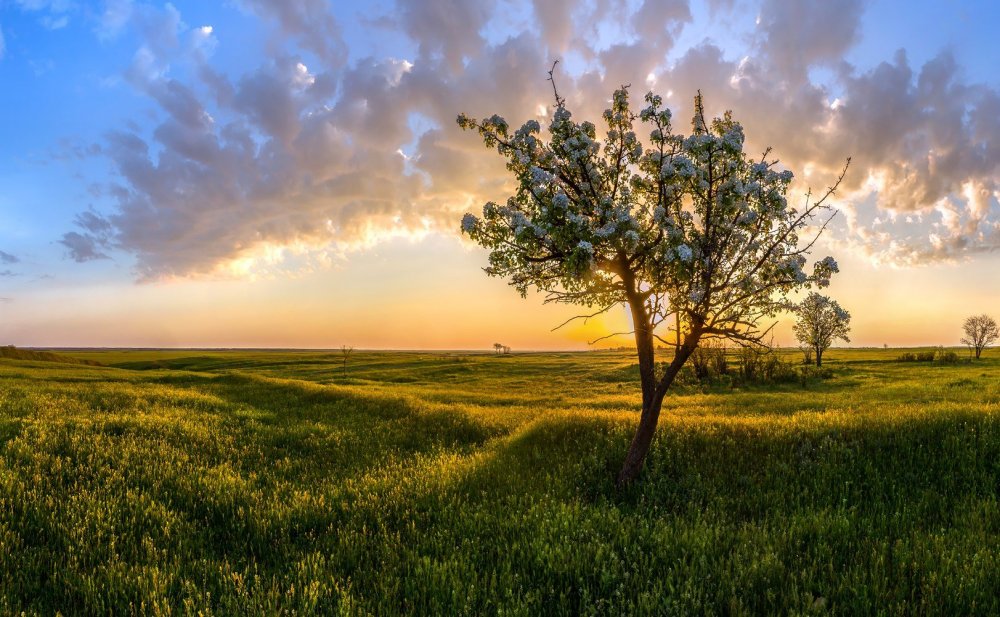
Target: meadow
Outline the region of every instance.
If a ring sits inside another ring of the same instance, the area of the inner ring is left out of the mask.
[[[982,361],[949,364],[897,362],[900,350],[830,350],[824,357],[826,375],[766,385],[686,382],[667,398],[654,448],[638,484],[617,492],[612,482],[637,421],[639,397],[635,359],[623,352],[512,354],[353,352],[344,372],[338,352],[66,351],[44,359],[0,358],[0,614],[300,615],[849,614],[999,614],[1000,605],[1000,352],[987,351]],[[104,365],[59,362],[71,358]]]

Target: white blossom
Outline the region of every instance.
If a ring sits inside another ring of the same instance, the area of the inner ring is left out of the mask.
[[[501,116],[494,114],[487,121],[488,124],[491,125],[497,129],[502,131],[506,131],[508,127],[506,120]]]
[[[535,185],[544,185],[552,179],[552,175],[548,172],[536,166],[534,166],[530,169],[532,181]]]
[[[674,157],[674,166],[677,174],[683,177],[688,178],[693,177],[696,173],[696,169],[690,158],[682,155]]]
[[[603,239],[609,237],[614,234],[616,230],[616,226],[614,222],[610,222],[594,231],[595,236]]]
[[[731,148],[738,150],[742,148],[744,141],[744,134],[741,126],[737,124],[723,135],[723,141]]]
[[[518,134],[525,136],[531,133],[536,133],[540,131],[540,125],[536,120],[532,119],[527,121],[518,131]]]

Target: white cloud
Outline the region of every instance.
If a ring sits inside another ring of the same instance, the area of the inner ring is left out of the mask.
[[[904,54],[863,71],[837,61],[857,40],[862,2],[830,4],[812,0],[806,12],[788,0],[765,0],[759,31],[747,54],[732,58],[709,41],[682,51],[668,68],[665,57],[692,16],[685,1],[649,2],[616,17],[623,40],[587,42],[596,18],[614,11],[608,2],[578,9],[571,3],[526,3],[518,6],[538,21],[530,30],[488,39],[481,33],[494,16],[495,5],[467,0],[401,0],[396,35],[410,38],[416,57],[363,57],[349,61],[340,26],[321,0],[242,0],[241,7],[268,23],[267,61],[236,74],[221,71],[210,62],[215,39],[210,27],[188,28],[176,10],[109,2],[143,38],[126,78],[155,105],[160,118],[151,130],[113,131],[103,147],[120,176],[105,192],[118,197],[114,210],[82,217],[63,241],[77,260],[100,258],[118,250],[135,256],[140,276],[148,278],[243,272],[249,267],[279,268],[283,254],[322,256],[368,246],[384,237],[456,230],[461,213],[489,199],[502,199],[508,179],[501,160],[453,124],[459,111],[482,117],[498,112],[514,124],[544,114],[552,93],[545,77],[554,54],[571,50],[585,60],[568,73],[563,63],[556,78],[578,118],[599,118],[613,87],[632,82],[637,99],[648,79],[669,97],[678,131],[686,131],[693,93],[701,89],[712,112],[730,109],[747,126],[748,148],[755,153],[770,145],[791,170],[808,170],[808,181],[822,189],[850,155],[855,158],[841,198],[845,211],[841,243],[878,260],[903,264],[958,258],[1000,246],[995,179],[1000,161],[1000,95],[994,90],[962,81],[953,59],[946,52],[913,70]],[[809,81],[809,66],[834,68],[839,91]],[[731,2],[717,1],[712,11],[734,10]],[[185,73],[174,70],[176,63],[193,68]]]
[[[346,59],[347,47],[343,40],[339,24],[329,12],[329,6],[326,0],[238,0],[238,4],[245,10],[277,24],[277,29],[272,40],[277,47],[282,47],[281,37],[293,38],[304,48],[315,54],[329,66],[341,66]]]
[[[860,33],[863,0],[840,0],[833,2],[826,0],[762,0],[757,24],[765,38],[760,48],[765,58],[787,78],[802,80],[806,78],[806,68],[818,64],[840,64],[844,54],[856,41]]]
[[[104,9],[98,21],[96,32],[100,40],[109,40],[115,38],[121,30],[125,27],[132,15],[133,4],[131,0],[105,0]]]
[[[71,0],[15,0],[14,4],[18,6],[22,11],[40,13],[38,23],[48,30],[59,30],[69,25],[70,14],[76,11],[77,7],[76,3]]]

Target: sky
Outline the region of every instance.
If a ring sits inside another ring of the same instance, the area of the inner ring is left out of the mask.
[[[489,349],[498,341],[517,349],[589,349],[588,341],[627,328],[626,310],[557,329],[577,308],[543,304],[541,295],[520,296],[502,280],[486,277],[487,253],[460,236],[460,217],[512,192],[502,160],[454,123],[459,112],[485,118],[497,112],[514,124],[547,117],[553,104],[547,70],[559,59],[556,77],[575,117],[599,119],[615,87],[629,83],[635,92],[657,91],[678,119],[690,117],[694,93],[701,90],[712,115],[730,109],[746,130],[748,152],[768,147],[797,176],[790,199],[830,185],[848,156],[853,162],[834,203],[839,211],[813,255],[834,255],[842,269],[827,292],[851,312],[853,346],[958,345],[964,316],[1000,313],[1000,49],[993,33],[1000,14],[996,0],[591,0],[404,0],[363,3],[316,0],[143,1],[135,0],[0,0],[0,343],[24,346]],[[792,345],[789,317],[775,328],[777,345]]]

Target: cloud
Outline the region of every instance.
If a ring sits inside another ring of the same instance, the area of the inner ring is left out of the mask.
[[[472,206],[471,193],[477,189],[460,179],[477,177],[464,171],[486,171],[494,178],[503,176],[503,165],[466,142],[456,144],[454,101],[500,108],[514,114],[526,106],[534,110],[545,99],[547,86],[541,72],[535,88],[501,88],[495,80],[516,81],[526,70],[543,66],[537,39],[526,35],[485,50],[465,67],[462,79],[452,79],[432,61],[416,72],[408,61],[366,59],[339,73],[313,72],[301,57],[281,55],[233,81],[213,71],[202,87],[173,78],[168,70],[149,70],[165,65],[153,46],[145,46],[129,72],[129,81],[156,104],[163,117],[149,137],[136,130],[111,131],[101,149],[115,165],[121,181],[104,191],[117,196],[116,210],[100,218],[92,213],[77,219],[78,229],[62,237],[72,259],[83,261],[107,257],[112,250],[135,254],[140,278],[241,273],[249,267],[267,268],[288,255],[350,250],[393,235],[418,235],[433,229],[451,230],[462,210]],[[420,116],[427,125],[419,136],[410,125]],[[418,149],[410,158],[399,152],[409,143]]]
[[[914,69],[904,53],[862,70],[840,61],[858,39],[865,4],[763,0],[759,27],[741,58],[706,40],[685,50],[670,50],[693,18],[687,1],[633,3],[628,9],[611,3],[526,2],[500,5],[462,0],[401,0],[397,17],[362,22],[409,43],[410,56],[349,57],[340,26],[325,2],[244,0],[239,5],[269,27],[263,62],[234,72],[213,64],[214,35],[210,27],[190,28],[175,9],[109,2],[141,39],[124,77],[157,110],[154,124],[110,130],[98,148],[83,149],[109,158],[118,176],[91,191],[114,199],[113,209],[83,212],[62,240],[73,260],[88,261],[120,252],[133,256],[140,279],[279,272],[285,263],[327,259],[396,236],[455,232],[459,215],[489,199],[502,199],[510,187],[503,161],[453,124],[457,112],[483,117],[497,112],[517,124],[534,117],[544,122],[552,99],[546,73],[556,53],[571,56],[557,71],[558,86],[578,118],[599,118],[614,87],[631,82],[636,100],[652,82],[675,113],[675,127],[686,132],[693,94],[701,89],[713,114],[731,108],[747,129],[749,151],[760,152],[769,145],[800,178],[798,188],[827,186],[850,155],[855,160],[839,200],[846,212],[839,242],[879,261],[903,264],[960,259],[1000,246],[997,174],[1000,160],[1000,93],[964,80],[954,58],[945,52]],[[823,65],[833,76],[826,84],[810,80],[810,68]],[[522,27],[497,37],[497,24],[521,24],[512,15],[527,15]],[[712,11],[736,10],[732,3],[715,1]],[[595,24],[606,19],[610,34],[597,32]]]
[[[6,265],[20,263],[20,259],[14,255],[0,250],[0,264],[8,264]],[[0,277],[9,277],[18,276],[18,273],[9,269],[0,270]]]
[[[480,33],[491,17],[495,4],[494,0],[399,0],[400,21],[404,30],[418,44],[421,59],[431,60],[437,53],[443,58],[445,66],[453,73],[460,72],[464,61],[479,54],[484,49],[484,39]]]
[[[133,5],[131,0],[106,0],[104,4],[104,9],[99,18],[97,24],[95,31],[99,39],[104,40],[110,40],[115,38],[123,29],[131,18]]]
[[[15,0],[15,2],[22,10],[33,11],[50,11],[56,13],[61,13],[66,12],[75,7],[75,3],[70,0]]]
[[[556,53],[565,52],[569,45],[574,27],[572,19],[572,11],[575,4],[572,0],[532,0],[532,8],[540,26],[543,40],[547,42],[549,49]]]
[[[66,15],[57,16],[44,16],[40,19],[40,23],[48,30],[58,30],[66,27],[69,22],[69,17]]]
[[[15,0],[14,2],[22,11],[39,13],[38,22],[45,28],[49,30],[59,30],[69,25],[70,14],[78,9],[76,3],[70,0]]]
[[[760,49],[772,66],[777,67],[783,75],[799,80],[804,79],[806,71],[810,66],[821,64],[835,65],[841,62],[845,52],[856,42],[860,34],[863,0],[839,0],[833,3],[826,0],[763,0],[760,9],[760,32],[765,37]]]
[[[670,41],[678,31],[678,26],[692,21],[692,15],[687,0],[645,0],[638,10],[632,15],[633,28],[643,43],[669,48],[670,45],[663,45],[663,41]]]
[[[1000,248],[997,175],[1000,171],[1000,123],[996,120],[1000,105],[999,93],[986,87],[963,82],[954,59],[947,51],[930,60],[918,71],[912,70],[902,50],[892,62],[884,62],[870,71],[847,77],[844,103],[831,113],[825,138],[826,149],[853,153],[859,173],[852,174],[846,187],[850,198],[861,203],[871,196],[879,211],[894,219],[913,213],[921,214],[922,225],[897,225],[888,246],[883,236],[851,230],[864,251],[888,262],[909,265],[939,260],[953,260]],[[874,232],[885,224],[875,224]]]
[[[102,259],[109,259],[108,255],[101,251],[102,246],[100,240],[94,236],[73,231],[65,233],[60,241],[68,250],[69,257],[79,263]]]
[[[340,66],[345,62],[347,55],[347,47],[344,42],[339,24],[329,12],[327,0],[240,0],[239,5],[247,11],[274,22],[278,25],[278,34],[295,39],[301,47],[315,54],[328,66]],[[272,44],[280,46],[280,38],[275,37]]]

